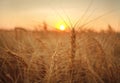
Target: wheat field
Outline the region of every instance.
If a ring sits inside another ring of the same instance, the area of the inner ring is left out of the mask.
[[[9,30],[11,31],[4,30],[0,30],[0,83],[120,83],[120,33],[114,31],[110,29],[106,31],[96,32],[92,30],[82,30],[79,32],[75,32],[74,30],[71,32],[66,32],[46,31],[48,32],[42,31],[28,31],[24,29],[17,29],[13,30]]]

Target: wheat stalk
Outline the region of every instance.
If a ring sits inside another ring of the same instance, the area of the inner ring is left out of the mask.
[[[74,79],[74,75],[73,77],[74,71],[74,60],[76,52],[76,33],[74,28],[72,28],[71,33],[71,50],[70,63],[70,83],[73,83]]]

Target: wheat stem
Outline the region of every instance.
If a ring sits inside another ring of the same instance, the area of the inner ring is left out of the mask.
[[[76,50],[76,35],[75,30],[76,29],[72,28],[71,33],[71,51],[70,62],[71,60],[70,67],[70,83],[73,83],[74,78],[73,74],[74,76],[74,61]]]

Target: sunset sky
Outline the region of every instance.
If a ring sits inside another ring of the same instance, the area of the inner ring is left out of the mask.
[[[93,19],[94,19],[99,16],[104,15],[104,16],[99,19],[93,21],[86,25],[86,27],[92,27],[98,29],[103,29],[109,24],[111,24],[114,28],[116,30],[120,30],[119,26],[120,24],[119,10],[120,0],[0,0],[0,28],[4,28],[9,29],[13,28],[16,26],[20,26],[25,27],[30,29],[34,29],[37,25],[41,25],[41,27],[44,20],[49,26],[57,27],[56,26],[57,24],[62,23],[63,19],[69,24],[68,17],[70,18],[73,24],[79,19],[81,18],[80,23],[81,25],[88,22]],[[111,12],[109,11],[114,10]]]

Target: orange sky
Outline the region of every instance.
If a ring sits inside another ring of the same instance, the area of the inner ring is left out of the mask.
[[[109,24],[116,28],[113,29],[120,30],[118,27],[119,27],[119,20],[116,12],[108,13],[107,12],[111,10],[114,6],[115,5],[117,5],[118,1],[119,0],[113,0],[114,2],[111,8],[111,3],[108,4],[107,1],[113,1],[111,0],[73,0],[0,0],[0,14],[0,27],[2,28],[6,28],[6,29],[10,28],[10,29],[15,27],[16,26],[22,26],[30,29],[34,29],[36,26],[41,25],[43,21],[46,21],[50,27],[51,26],[56,27],[55,25],[64,20],[69,24],[68,17],[70,18],[73,24],[79,19],[81,18],[80,23],[81,25],[95,18],[105,14],[106,13],[107,13],[105,16],[101,17],[101,18],[89,23],[86,27],[93,27],[97,29],[105,29],[105,27]]]

